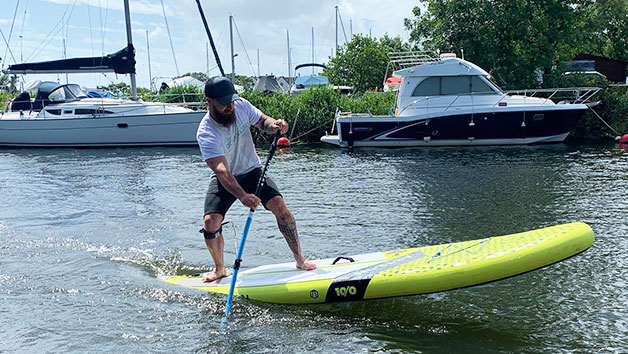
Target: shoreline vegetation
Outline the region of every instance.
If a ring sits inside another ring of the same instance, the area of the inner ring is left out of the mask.
[[[286,136],[290,138],[293,144],[306,143],[318,143],[321,136],[332,132],[336,112],[370,113],[374,115],[388,115],[394,105],[395,92],[367,92],[348,95],[342,95],[328,87],[313,87],[294,97],[286,93],[275,93],[269,94],[251,90],[246,90],[239,94],[265,113],[273,117],[285,119],[290,124],[290,129]],[[602,88],[593,99],[600,102],[594,109],[611,127],[621,134],[628,133],[628,85],[597,85]],[[139,90],[138,95],[140,99],[147,101],[188,104],[196,109],[205,110],[203,90],[192,86],[182,86],[164,91],[161,95],[153,93],[146,89]],[[592,142],[616,138],[615,134],[600,122],[589,110],[568,137],[570,141]],[[0,110],[4,110],[9,101],[18,94],[0,91]],[[256,130],[252,130],[257,143],[270,143],[270,137]],[[121,87],[122,94],[128,94],[127,87]]]

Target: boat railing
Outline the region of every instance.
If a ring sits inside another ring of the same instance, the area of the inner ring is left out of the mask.
[[[586,104],[593,102],[593,97],[602,89],[595,87],[574,87],[572,88],[527,89],[506,91],[501,98],[490,105],[495,107],[504,102],[508,98],[516,95],[524,97],[523,101],[519,105],[527,105],[525,98],[540,98],[545,99],[544,104],[550,101],[557,103]],[[456,97],[447,104],[439,107],[446,112],[455,106],[456,109],[463,107],[471,107],[478,106],[473,101],[474,97],[482,96],[482,93],[472,94],[451,95]],[[444,96],[438,96],[432,97],[429,96],[425,97],[420,97],[399,108],[396,115],[400,115],[407,109],[419,105],[423,108],[429,109],[429,102],[437,99],[441,100]],[[454,105],[463,97],[470,97],[472,101],[470,105]],[[518,105],[509,101],[508,105]],[[440,108],[434,106],[431,108]]]
[[[597,87],[572,87],[568,88],[557,88],[535,89],[511,90],[505,91],[506,96],[511,96],[516,95],[525,97],[542,98],[553,101],[557,103],[562,102],[566,102],[574,104],[585,104],[591,102],[593,98],[601,89]]]
[[[414,66],[439,61],[440,59],[439,54],[429,51],[406,51],[404,52],[391,52],[387,54],[388,62],[383,81],[385,82],[388,77],[390,69],[394,70],[403,69]]]
[[[436,53],[427,51],[422,52],[414,51],[408,51],[406,52],[393,52],[386,54],[389,60],[389,64],[394,64],[400,69],[402,69],[418,65],[420,65],[432,62],[439,61],[440,57]]]

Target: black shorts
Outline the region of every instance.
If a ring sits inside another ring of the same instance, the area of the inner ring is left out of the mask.
[[[204,215],[216,213],[220,214],[224,217],[231,206],[237,198],[227,191],[225,187],[220,182],[214,174],[211,179],[207,192],[204,205]],[[237,181],[246,193],[254,193],[258,182],[262,172],[262,168],[257,168],[249,172],[235,177]],[[282,196],[277,187],[270,177],[266,176],[264,184],[258,197],[260,198],[263,206],[271,199],[276,196]]]

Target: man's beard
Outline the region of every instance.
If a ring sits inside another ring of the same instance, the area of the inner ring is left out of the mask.
[[[211,108],[211,112],[210,112],[213,119],[220,124],[226,127],[228,127],[235,123],[236,119],[235,114],[235,110],[232,110],[229,114],[225,114],[221,113],[212,105]]]

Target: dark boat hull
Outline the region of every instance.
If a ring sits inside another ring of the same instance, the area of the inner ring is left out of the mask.
[[[584,113],[585,109],[581,108],[575,109],[563,109],[520,111],[509,111],[451,115],[430,118],[390,117],[361,117],[357,118],[341,117],[337,120],[339,135],[337,145],[344,146],[435,146],[458,145],[504,145],[560,142],[564,140]],[[322,137],[323,141],[334,143]]]

